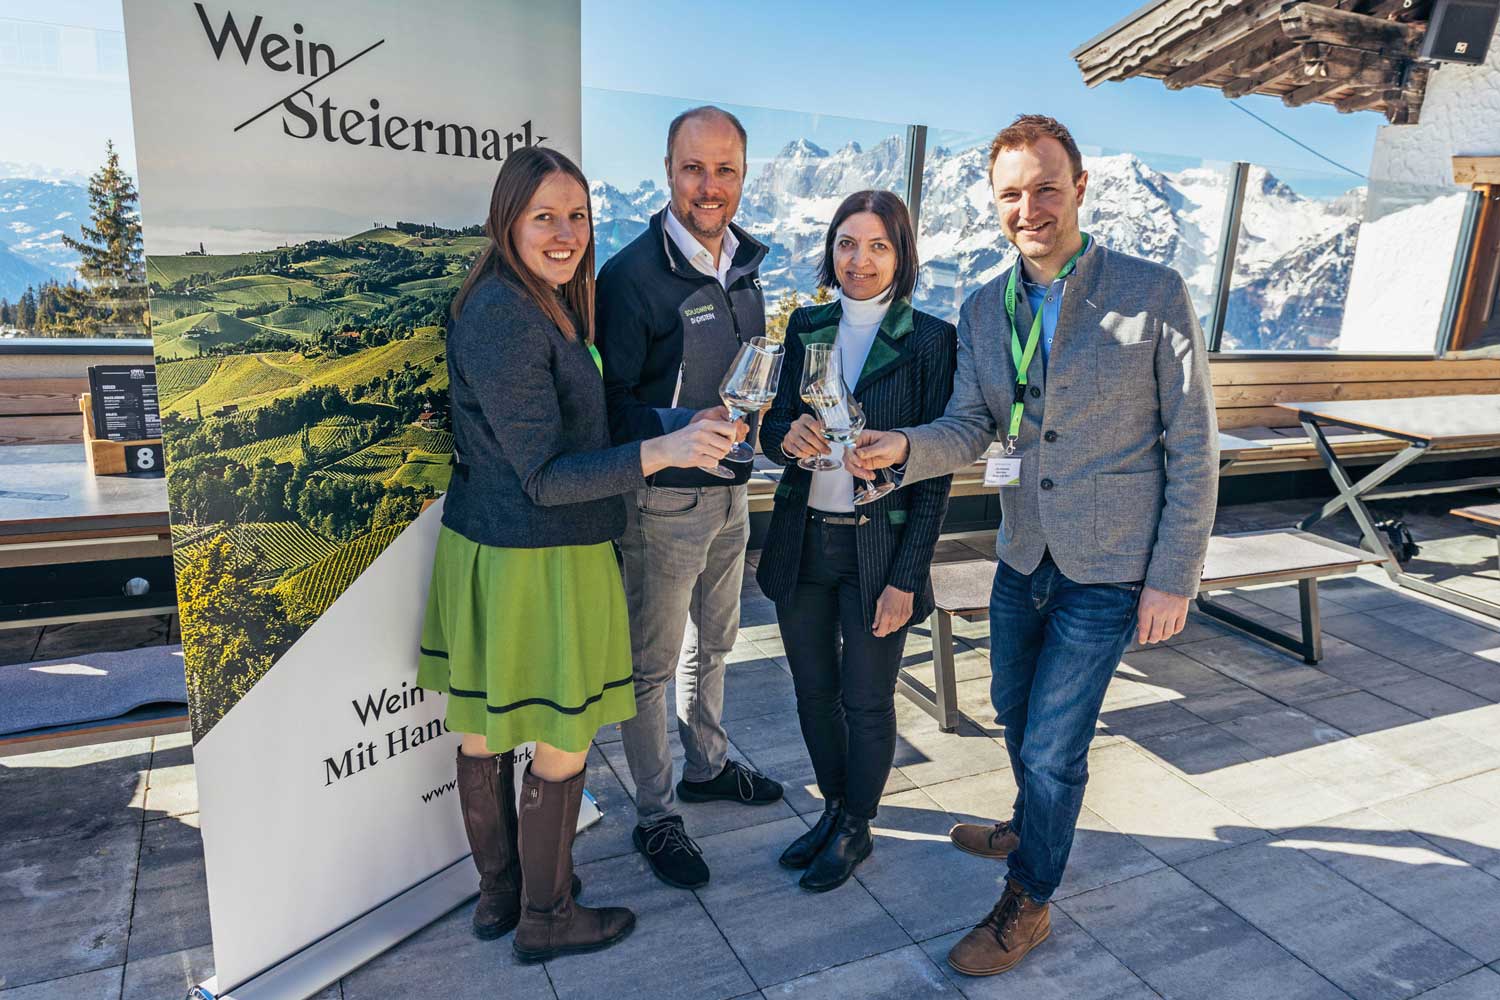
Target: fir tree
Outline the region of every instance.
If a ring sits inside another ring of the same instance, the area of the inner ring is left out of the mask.
[[[115,335],[138,336],[146,320],[145,268],[140,221],[137,207],[138,195],[132,178],[124,171],[111,141],[107,143],[106,163],[89,179],[88,190],[92,225],[80,226],[80,239],[63,236],[63,242],[81,256],[80,273],[89,287],[89,294],[78,304],[99,320],[113,326]]]

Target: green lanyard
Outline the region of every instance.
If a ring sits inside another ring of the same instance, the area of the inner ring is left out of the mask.
[[[1036,309],[1024,349],[1016,331],[1017,275],[1023,265],[1019,258],[1011,270],[1005,292],[1005,304],[1011,328],[1011,351],[1017,374],[1017,384],[1012,406],[1005,449],[1006,456],[1014,453],[1022,421],[1029,366],[1034,357],[1040,342],[1043,308]],[[1065,279],[1072,273],[1078,260],[1090,246],[1090,236],[1083,234],[1083,242],[1080,248],[1066,263],[1053,280],[1058,281]]]

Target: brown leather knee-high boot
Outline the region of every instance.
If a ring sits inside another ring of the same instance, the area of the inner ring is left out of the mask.
[[[563,954],[591,951],[607,947],[625,938],[635,927],[635,914],[621,907],[589,908],[575,902],[570,891],[573,871],[572,850],[586,772],[560,782],[543,781],[528,768],[524,777],[519,812],[519,842],[523,881],[523,897],[519,925],[512,945],[516,957],[523,962],[543,961]]]
[[[480,876],[480,894],[472,918],[473,933],[480,939],[489,940],[507,933],[518,924],[521,908],[521,872],[516,847],[516,828],[514,800],[511,793],[513,781],[504,778],[513,774],[513,755],[509,752],[497,756],[471,757],[459,750],[457,758],[457,784],[464,823],[474,862]]]

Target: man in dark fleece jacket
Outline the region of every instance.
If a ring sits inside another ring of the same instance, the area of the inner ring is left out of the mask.
[[[728,739],[721,723],[725,659],[737,636],[745,551],[749,534],[746,486],[750,466],[744,463],[732,481],[687,469],[658,475],[627,504],[627,529],[621,541],[624,581],[630,611],[637,714],[622,724],[622,743],[637,789],[638,822],[633,840],[661,880],[683,889],[707,884],[710,872],[677,813],[677,799],[765,804],[782,798],[782,786],[727,756]],[[765,308],[757,270],[767,249],[730,222],[739,204],[746,165],[745,132],[736,118],[720,109],[704,106],[680,114],[669,127],[666,162],[671,203],[650,220],[649,228],[603,266],[596,287],[596,343],[603,359],[611,431],[617,443],[659,436],[704,415],[727,420],[717,389],[742,344],[764,334]],[[675,673],[678,731],[685,753],[682,780],[674,787],[665,695]]]

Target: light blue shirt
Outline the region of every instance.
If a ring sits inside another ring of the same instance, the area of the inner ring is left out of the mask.
[[[1020,275],[1022,287],[1033,315],[1040,311],[1042,323],[1040,351],[1042,355],[1045,370],[1050,360],[1050,355],[1055,336],[1060,308],[1067,279],[1054,280],[1050,286],[1030,282],[1023,269]],[[1029,329],[1017,331],[1024,345]],[[1021,267],[1019,260],[1015,266]]]

